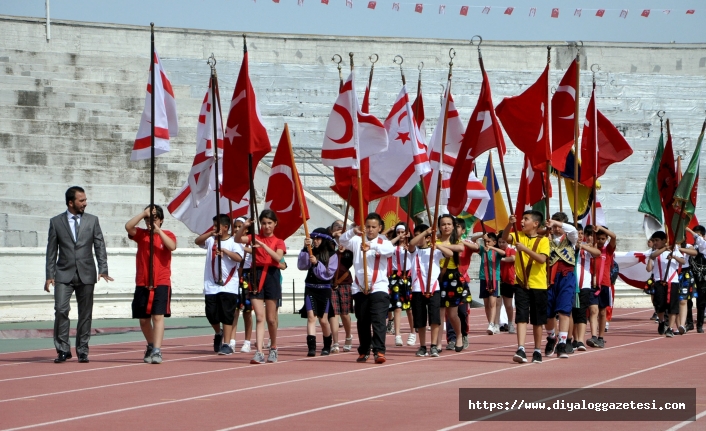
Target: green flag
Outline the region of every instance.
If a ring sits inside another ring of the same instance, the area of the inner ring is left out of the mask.
[[[673,217],[671,226],[675,233],[677,243],[684,241],[685,235],[685,228],[689,223],[695,212],[698,187],[700,154],[704,133],[703,128],[688,166],[679,183],[675,192],[674,199],[679,208],[675,213]],[[683,217],[680,223],[680,215]],[[706,121],[704,125],[706,128]]]
[[[657,179],[657,175],[664,150],[664,138],[662,134],[660,137],[656,153],[648,176],[643,194],[642,200],[637,210],[655,219],[659,224],[663,224],[662,213],[662,209]]]
[[[424,195],[424,188],[422,183],[420,180],[413,188],[408,195],[400,198],[400,206],[402,210],[406,213],[410,207],[410,199],[411,201],[411,212],[410,216],[413,217],[425,212]]]

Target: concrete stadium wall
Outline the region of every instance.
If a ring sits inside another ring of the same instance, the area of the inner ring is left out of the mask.
[[[109,248],[109,265],[116,282],[105,291],[122,295],[115,310],[103,306],[96,316],[124,316],[129,310],[125,299],[132,287],[134,249],[124,233],[123,224],[149,201],[147,162],[129,162],[129,156],[144,102],[144,91],[149,63],[149,27],[59,21],[52,22],[52,40],[46,41],[43,20],[0,16],[0,272],[13,275],[0,280],[0,321],[51,316],[51,298],[42,295],[43,255],[48,218],[65,210],[63,191],[72,184],[85,186],[90,202],[88,211],[100,217]],[[466,122],[476,102],[481,81],[476,50],[467,40],[409,39],[267,34],[249,34],[250,72],[271,142],[277,144],[284,122],[288,122],[297,151],[320,149],[326,121],[338,89],[338,72],[330,60],[334,53],[344,56],[344,78],[348,71],[348,52],[354,52],[359,93],[367,82],[370,54],[379,54],[371,91],[371,112],[384,119],[401,86],[398,67],[391,63],[394,55],[402,55],[412,94],[419,61],[424,61],[423,79],[428,136],[440,111],[439,99],[448,71],[448,50],[454,47],[454,96],[462,118]],[[675,152],[689,160],[706,108],[706,44],[586,43],[582,51],[581,106],[585,110],[591,90],[590,64],[599,64],[602,70],[597,75],[598,108],[624,133],[635,152],[626,162],[611,168],[603,179],[602,199],[609,226],[619,234],[619,250],[644,249],[638,206],[659,133],[658,110],[665,110],[672,123]],[[158,28],[155,37],[157,48],[175,89],[180,123],[180,135],[172,141],[172,151],[157,160],[156,202],[165,205],[184,183],[195,151],[195,124],[210,73],[205,60],[214,52],[224,101],[230,97],[243,56],[241,33],[235,32]],[[556,86],[576,53],[569,42],[485,42],[482,51],[496,104],[505,97],[517,94],[537,79],[546,62],[546,45],[552,45],[552,86]],[[175,255],[175,294],[191,295],[191,310],[200,310],[199,302],[202,255],[192,248],[194,235],[169,216],[166,226],[177,234],[180,248]],[[309,164],[301,165],[314,225],[330,224],[341,199],[322,190],[333,182],[324,166]],[[507,170],[511,191],[516,195],[522,157],[508,140]],[[264,196],[268,168],[261,165],[255,180],[259,200]],[[294,251],[301,246],[301,237],[293,237],[287,244]],[[620,290],[626,301],[639,301],[631,290]],[[697,214],[702,214],[704,193],[702,184]],[[301,274],[286,275],[299,283]],[[559,203],[555,196],[551,204],[555,210]]]

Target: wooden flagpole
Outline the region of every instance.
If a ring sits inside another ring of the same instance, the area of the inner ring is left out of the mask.
[[[220,231],[221,227],[220,218],[220,201],[218,155],[218,141],[216,109],[218,102],[217,93],[218,95],[217,86],[216,60],[213,53],[207,62],[211,69],[211,87],[212,121],[213,131],[211,143],[214,151],[216,207],[216,222],[218,261],[218,279],[217,284],[222,285],[222,269],[221,240]]]
[[[424,203],[428,218],[431,224],[431,214],[428,202],[428,197],[424,186],[422,181],[422,192]],[[418,73],[417,93],[417,97],[420,97],[421,93],[421,75],[424,64],[422,61],[418,66],[419,74]],[[414,117],[415,115],[415,121],[418,121],[419,115],[419,103],[415,107]]]
[[[578,227],[578,221],[579,215],[578,204],[579,174],[578,176],[579,162],[579,129],[580,125],[579,120],[580,98],[580,52],[577,52],[576,59],[576,87],[575,100],[574,123],[574,184],[573,209],[574,227]]]
[[[150,179],[150,214],[149,221],[150,227],[148,285],[150,289],[155,288],[154,281],[154,213],[155,208],[154,200],[155,178],[155,89],[156,85],[155,76],[155,56],[154,33],[154,23],[150,22],[151,32],[151,60],[150,75],[151,87],[150,92],[151,108],[151,120],[150,124],[151,132],[151,138]]]
[[[550,89],[548,85],[547,92],[546,107],[546,112],[544,120],[545,138],[545,154],[551,154],[551,125],[550,121],[551,115],[551,104]],[[545,209],[546,219],[551,218],[550,205],[550,199],[549,195],[551,186],[550,182],[551,174],[551,158],[550,155],[546,163],[545,190]],[[551,63],[551,46],[547,46],[547,66],[549,67]]]
[[[452,47],[449,52],[450,59],[446,90],[446,101],[444,109],[444,116],[442,126],[442,137],[439,167],[437,178],[437,184],[434,211],[434,219],[430,220],[432,229],[431,249],[427,277],[427,281],[424,287],[424,295],[428,297],[431,296],[431,277],[434,260],[433,258],[436,246],[436,235],[439,213],[440,197],[442,182],[443,163],[445,151],[447,132],[448,116],[450,101],[452,77],[453,61],[456,54]]]
[[[259,225],[256,212],[256,196],[253,178],[254,176],[253,156],[251,152],[248,155],[248,168],[249,190],[249,201],[251,226],[250,227],[250,242],[252,259],[251,266],[249,287],[251,291],[257,291],[256,274],[257,271],[256,266],[255,240],[256,230],[259,230]],[[245,55],[247,52],[247,48],[246,35],[243,33],[243,51]],[[265,277],[267,274],[261,274],[261,277]],[[258,229],[255,228],[257,224]]]
[[[303,194],[300,186],[301,186],[300,180],[294,157],[293,148],[287,122],[285,123],[284,128],[290,153],[294,186],[299,202],[300,211],[302,216],[302,220],[306,238],[309,238],[309,233]],[[310,256],[313,256],[312,248],[309,244],[307,247]]]

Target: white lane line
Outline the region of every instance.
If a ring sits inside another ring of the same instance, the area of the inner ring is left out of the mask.
[[[706,416],[706,410],[689,419],[691,420],[684,421],[672,427],[665,431],[675,431],[695,422],[696,421]]]

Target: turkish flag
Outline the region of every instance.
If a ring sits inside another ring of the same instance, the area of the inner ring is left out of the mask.
[[[468,12],[468,6],[461,6],[460,11],[460,15],[465,16],[467,16]]]
[[[531,209],[533,205],[541,201],[544,197],[544,173],[533,169],[527,157],[525,155],[516,203],[515,214],[517,217],[516,229],[521,230],[521,221],[524,211]]]
[[[576,99],[578,93],[577,88],[577,70],[578,66],[575,58],[561,80],[552,98],[551,104],[552,118],[552,166],[559,171],[565,171],[566,158],[574,143]]]
[[[279,0],[273,0],[274,3],[278,3],[281,1]]]
[[[554,18],[558,18],[559,16],[559,8],[553,8],[551,13],[551,17]]]
[[[646,9],[642,11],[641,16],[644,17],[649,17],[650,13],[650,10],[648,9]]]
[[[283,132],[273,159],[265,200],[265,208],[275,212],[278,220],[274,233],[279,238],[284,240],[294,234],[302,225],[304,219],[309,220],[308,208],[305,199],[300,203],[299,194],[303,195],[303,190],[293,158],[293,154],[289,137],[288,127],[285,123],[285,128]]]
[[[251,181],[254,177],[256,167],[262,158],[271,151],[271,145],[260,115],[255,93],[249,77],[248,66],[248,54],[246,50],[231,101],[226,127],[223,157],[223,183],[221,189],[221,194],[234,201],[239,202],[242,197],[249,189]],[[249,177],[248,160],[248,155],[252,155],[253,177]]]
[[[511,15],[513,13],[514,9],[514,7],[507,7],[504,13],[504,14]]]
[[[369,1],[368,6],[369,9],[375,9],[376,5],[376,1]]]
[[[605,13],[605,10],[603,9],[598,9],[596,13],[596,16],[599,17],[603,17]]]
[[[549,124],[548,111],[547,107],[549,94],[549,66],[547,65],[544,71],[537,81],[520,95],[506,98],[496,107],[497,118],[501,121],[506,132],[516,147],[528,157],[533,167],[538,170],[546,170],[546,162],[551,159],[551,153],[548,130]]]
[[[501,161],[506,150],[504,141],[499,122],[496,117],[493,105],[490,84],[485,70],[481,68],[483,79],[480,94],[474,110],[468,123],[458,155],[458,159],[450,176],[450,194],[448,206],[451,213],[459,214],[462,210],[467,197],[466,184],[473,166],[473,161],[484,152],[496,147]]]
[[[321,0],[321,3],[327,5],[329,4],[329,0]]]
[[[423,9],[423,4],[419,3],[418,2],[415,6],[415,12],[420,13],[422,13]]]
[[[691,15],[695,14],[695,10],[693,9],[688,9],[686,12],[686,14],[693,14]]]
[[[594,89],[587,111],[581,145],[581,168],[580,182],[590,188],[594,181],[604,174],[609,166],[625,159],[630,156],[633,152],[630,146],[619,131],[615,127],[601,112],[596,109],[595,93]],[[674,168],[672,157],[672,170]]]

